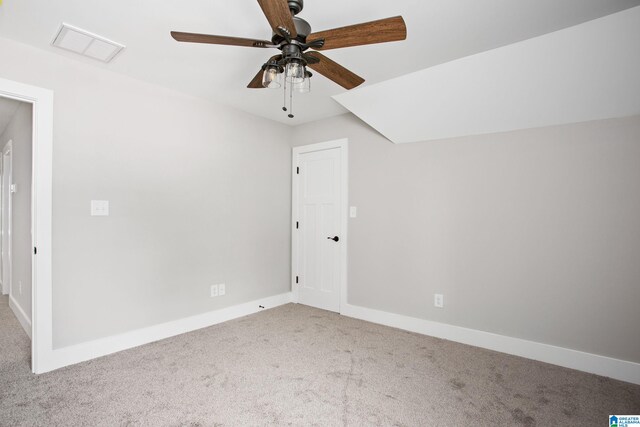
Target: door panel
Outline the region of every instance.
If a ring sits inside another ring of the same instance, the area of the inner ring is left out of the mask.
[[[299,154],[298,161],[300,172],[296,177],[298,184],[297,210],[299,226],[297,230],[298,268],[298,297],[300,303],[324,309],[338,312],[340,308],[340,293],[341,287],[340,278],[341,242],[328,239],[342,234],[340,216],[342,211],[341,200],[341,148],[334,148],[325,150]]]

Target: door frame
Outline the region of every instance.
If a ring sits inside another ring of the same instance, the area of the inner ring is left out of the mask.
[[[347,305],[348,287],[348,210],[348,187],[349,170],[348,157],[348,138],[300,146],[292,148],[292,194],[291,227],[291,286],[294,304],[299,302],[299,286],[296,282],[298,257],[297,234],[296,223],[298,219],[298,191],[299,187],[297,169],[299,165],[299,155],[308,153],[333,149],[339,149],[341,161],[341,207],[342,211],[340,216],[341,234],[340,238],[343,243],[340,247],[340,287],[339,291],[340,299],[339,313],[342,313]]]
[[[7,225],[7,249],[4,248],[4,241],[5,237],[0,233],[3,241],[0,241],[0,245],[2,252],[0,256],[2,263],[1,269],[2,295],[11,295],[12,271],[12,205],[11,186],[13,179],[12,171],[13,155],[12,147],[14,142],[10,139],[6,144],[1,153],[2,157],[2,164],[0,167],[2,174],[0,181],[2,185],[0,192],[0,197],[2,197],[2,203],[5,199],[5,192],[8,192],[7,201],[7,206],[0,202],[2,208],[0,224],[4,232],[5,222]],[[5,170],[4,161],[6,156],[9,156],[9,183],[5,182],[4,177]],[[7,272],[4,268],[5,263],[8,265]],[[5,216],[5,209],[7,214]],[[5,262],[5,255],[7,259]],[[5,278],[7,279],[5,284]]]
[[[42,373],[55,369],[53,344],[52,293],[52,156],[53,134],[53,91],[0,78],[0,96],[32,104],[33,123],[32,132],[32,193],[31,216],[32,246],[37,249],[37,255],[32,252],[32,340],[31,345],[32,361],[31,372]]]

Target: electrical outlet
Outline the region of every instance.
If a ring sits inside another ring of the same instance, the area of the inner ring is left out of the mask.
[[[219,296],[221,296],[225,295],[226,291],[226,287],[224,283],[218,285],[218,292]]]
[[[444,307],[444,303],[443,294],[434,294],[434,306],[438,308],[442,308]]]
[[[211,291],[210,289],[211,295],[211,297],[217,297],[219,294],[219,290],[218,285],[211,285]]]

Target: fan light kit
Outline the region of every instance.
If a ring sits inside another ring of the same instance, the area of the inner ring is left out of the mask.
[[[293,92],[306,93],[311,91],[311,69],[333,81],[348,90],[356,87],[363,83],[364,79],[321,54],[318,50],[324,50],[404,40],[407,34],[405,22],[401,16],[313,33],[308,22],[296,16],[303,8],[303,0],[257,0],[273,31],[273,35],[271,41],[222,36],[177,32],[170,32],[176,41],[261,48],[274,48],[280,50],[280,54],[273,56],[264,64],[247,87],[254,89],[284,89],[284,103],[283,110],[288,113],[288,118],[294,118],[293,109]]]

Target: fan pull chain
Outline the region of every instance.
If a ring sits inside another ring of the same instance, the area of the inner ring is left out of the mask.
[[[293,111],[293,86],[294,88],[293,81],[289,88],[290,92],[290,114],[287,116],[290,118],[294,118]]]
[[[286,112],[287,111],[286,104],[286,99],[287,85],[287,81],[286,74],[283,79],[284,81],[284,89],[283,94],[284,92],[283,99],[283,105],[282,110]]]

